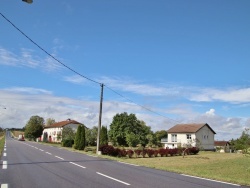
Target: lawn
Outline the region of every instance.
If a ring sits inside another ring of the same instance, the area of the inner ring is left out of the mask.
[[[196,176],[222,181],[244,185],[250,185],[250,157],[247,157],[241,154],[229,153],[205,152],[201,152],[197,155],[190,155],[183,158],[182,156],[166,157],[141,158],[121,158],[107,157],[110,159],[139,165],[157,169]]]

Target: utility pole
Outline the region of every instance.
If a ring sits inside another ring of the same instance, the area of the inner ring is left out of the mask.
[[[102,109],[103,95],[103,88],[104,84],[99,85],[101,86],[101,90],[100,101],[99,116],[98,130],[97,139],[97,148],[96,153],[99,154],[100,137],[101,125],[102,113]]]

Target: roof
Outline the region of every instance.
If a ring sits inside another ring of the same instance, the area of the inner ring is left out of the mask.
[[[231,144],[227,141],[214,141],[214,146],[226,146],[224,145],[229,144],[229,145]]]
[[[50,128],[63,127],[69,124],[82,124],[74,120],[68,119],[67,120],[55,123],[49,126],[45,127],[45,129],[48,128]]]
[[[215,134],[216,134],[214,130],[206,123],[202,123],[204,124],[178,124],[171,128],[166,132],[171,133],[195,133],[199,131],[202,127],[206,126]]]

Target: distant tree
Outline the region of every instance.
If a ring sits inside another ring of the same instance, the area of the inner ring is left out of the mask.
[[[250,154],[249,147],[250,149],[250,128],[246,128],[242,133],[240,137],[239,138],[235,140],[231,140],[231,144],[233,148],[237,150],[241,150],[245,153]]]
[[[79,125],[77,129],[77,130],[74,143],[74,148],[79,150],[83,150],[85,147],[85,126],[81,125]]]
[[[43,131],[44,119],[42,117],[36,116],[32,116],[28,122],[27,123],[25,127],[25,133],[24,133],[26,138],[35,140],[37,138],[41,136]]]
[[[168,134],[166,130],[159,130],[161,131],[156,131],[155,134],[156,139],[156,143],[159,147],[162,146],[161,139],[166,138],[168,138]]]
[[[123,146],[133,145],[137,142],[143,146],[145,146],[148,142],[147,135],[151,133],[150,127],[146,126],[145,122],[138,120],[135,114],[129,114],[129,115],[125,112],[120,114],[116,114],[113,118],[113,120],[110,126],[109,135],[110,140],[112,141],[114,145],[118,145]],[[137,138],[134,137],[136,136]]]
[[[62,131],[62,146],[67,147],[72,147],[73,143],[74,145],[75,133],[71,127],[64,127]]]
[[[95,125],[92,129],[86,129],[86,134],[85,132],[86,138],[86,145],[91,146],[96,146],[97,136],[98,129]]]
[[[46,120],[45,127],[46,125],[46,127],[51,125],[55,123],[56,123],[55,119],[49,118],[47,119]]]
[[[84,150],[85,146],[85,126],[84,125],[80,125],[81,127],[81,135],[80,139],[79,150]]]
[[[102,126],[100,134],[100,146],[105,145],[109,144],[108,143],[108,134],[107,127],[106,126]]]

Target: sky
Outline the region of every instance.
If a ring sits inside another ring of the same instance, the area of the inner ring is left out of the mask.
[[[250,128],[250,28],[250,0],[203,0],[178,0],[174,1],[166,0],[99,0],[89,1],[83,0],[65,1],[33,0],[32,4],[25,3],[20,0],[1,0],[0,6],[0,127],[7,128],[15,127],[20,128],[24,127],[32,115],[38,115],[45,119],[52,118],[58,122],[70,118],[85,124],[89,128],[98,125],[101,89],[100,84],[104,83],[102,118],[102,125],[109,126],[114,116],[118,113],[134,113],[139,120],[143,120],[153,131],[166,130],[177,124],[184,123],[208,123],[216,133],[215,140],[228,140],[238,138],[245,128]]]

